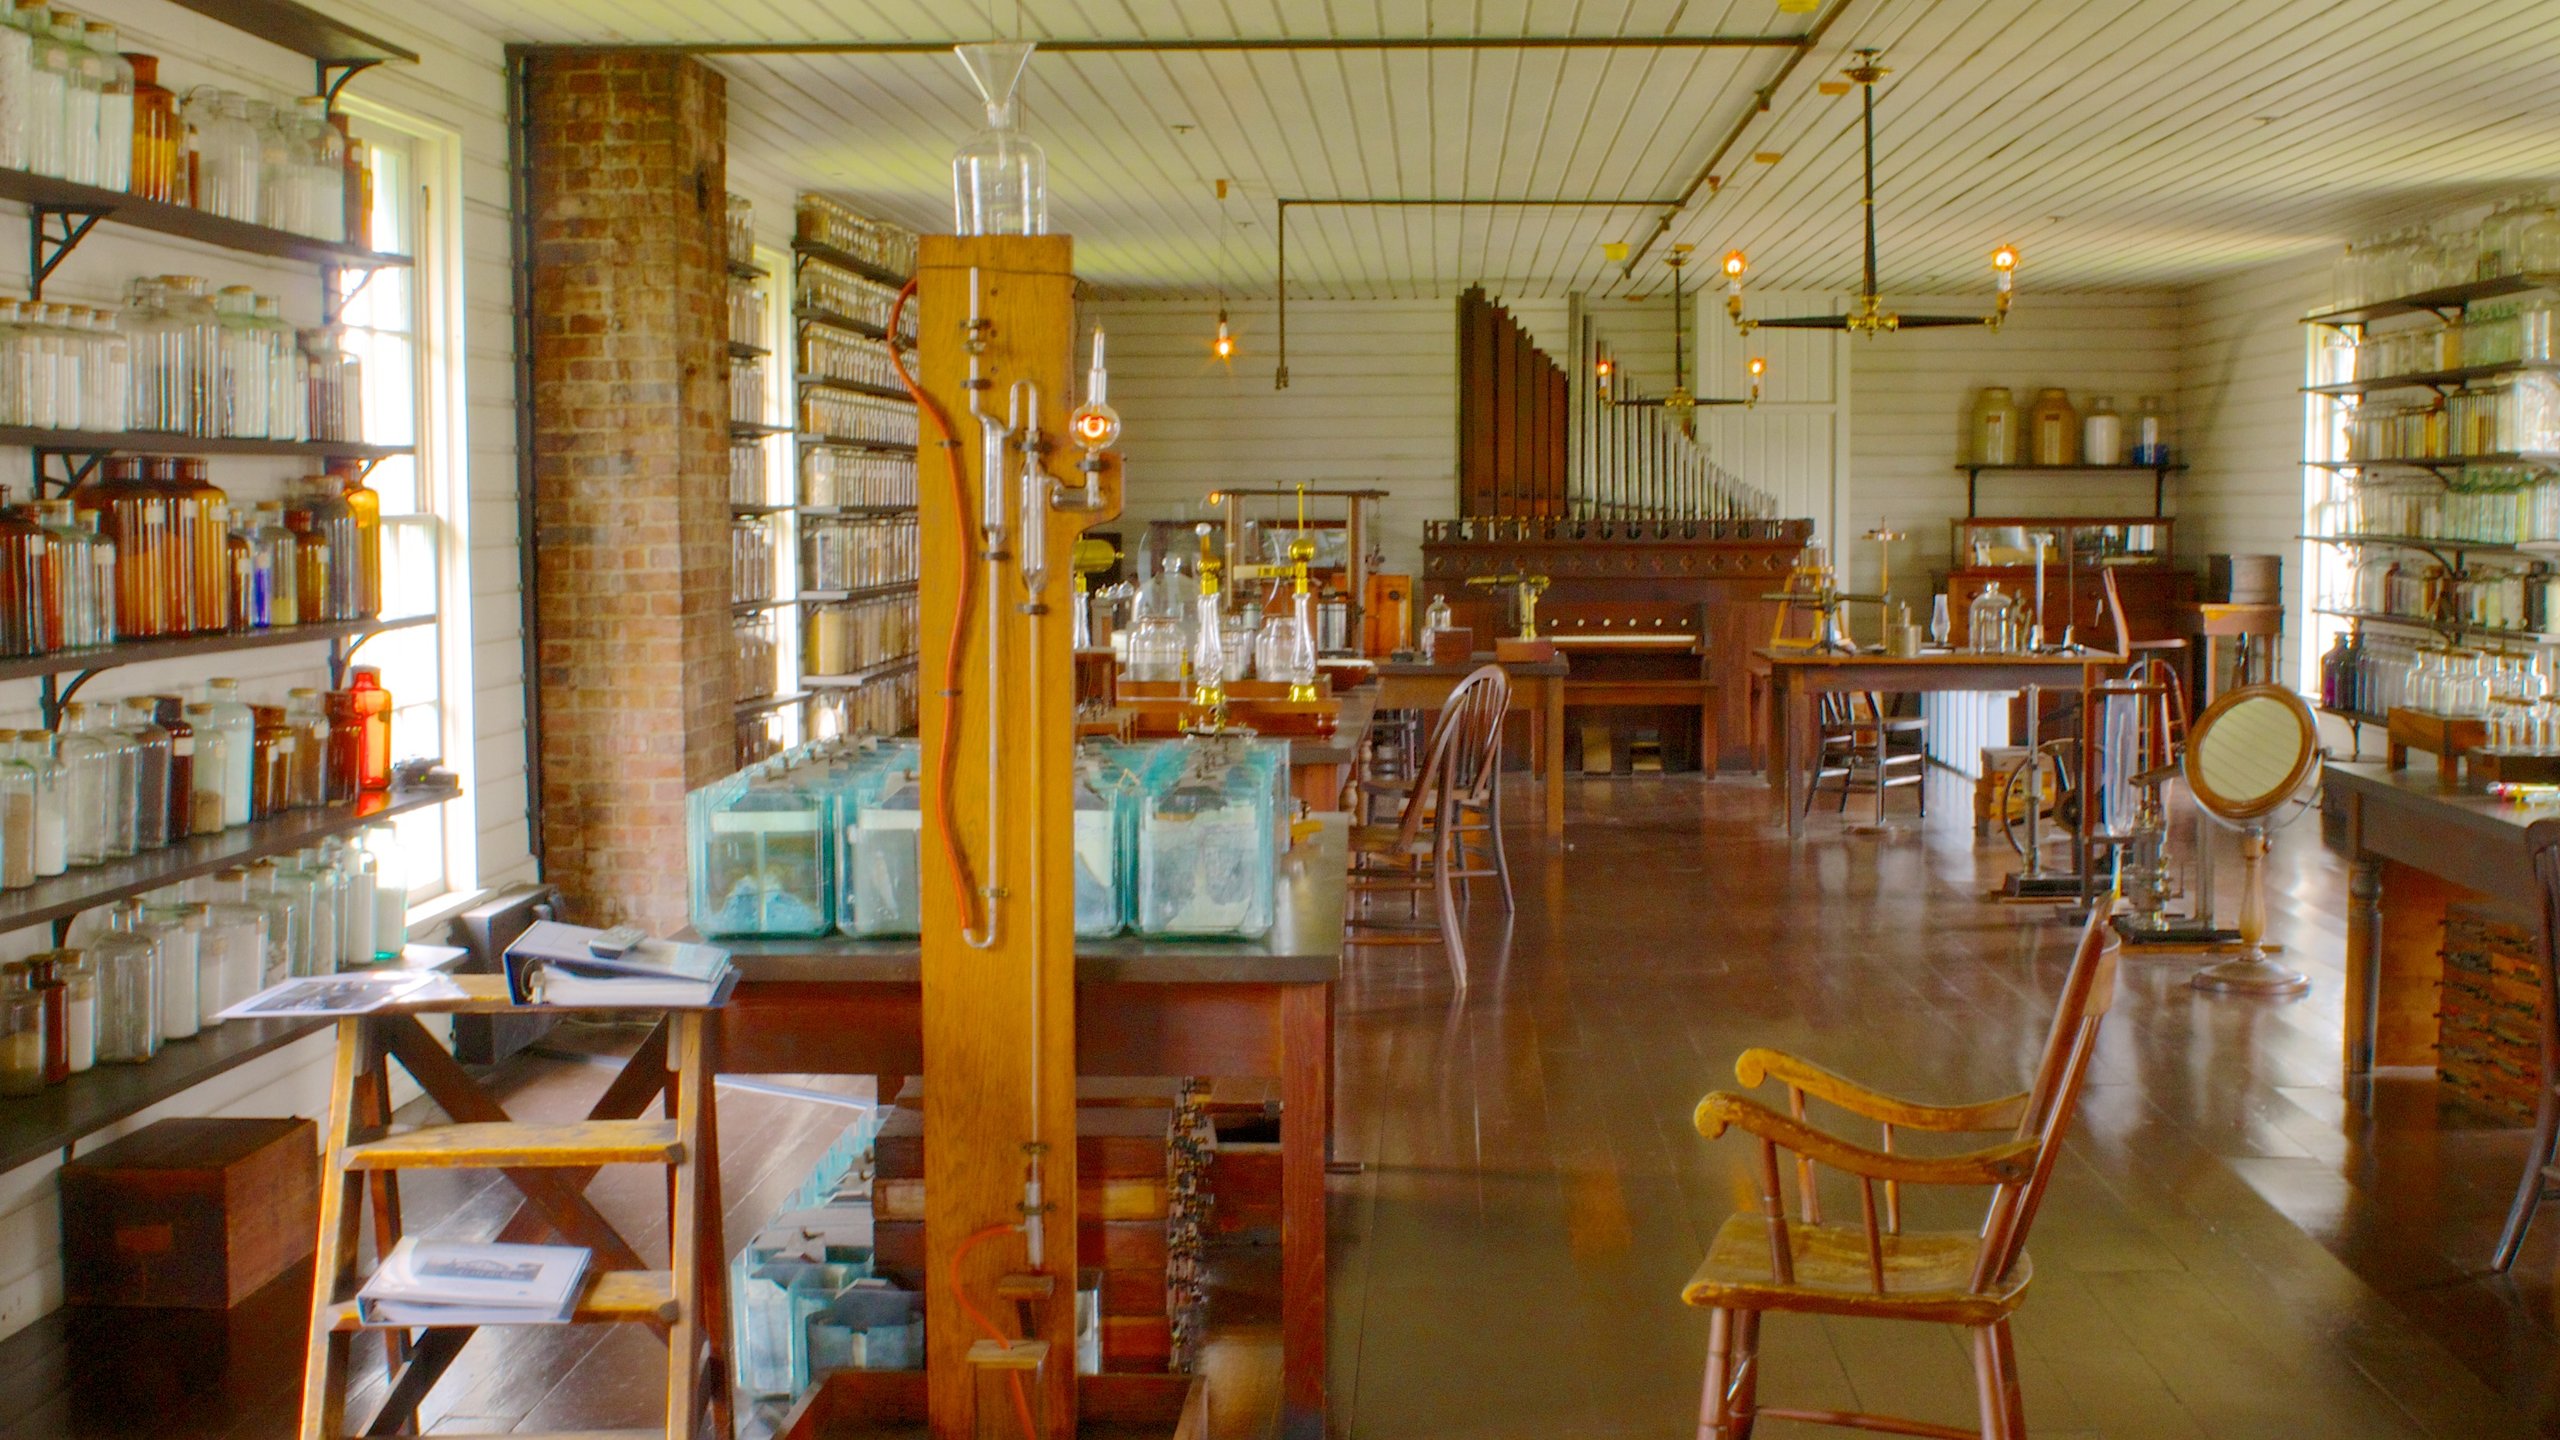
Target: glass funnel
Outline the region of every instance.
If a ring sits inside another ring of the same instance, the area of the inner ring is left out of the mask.
[[[985,104],[987,126],[964,143],[953,156],[956,233],[966,236],[1006,234],[1035,235],[1046,233],[1046,152],[1017,129],[1016,94],[1034,44],[1022,42],[955,45],[956,54]]]

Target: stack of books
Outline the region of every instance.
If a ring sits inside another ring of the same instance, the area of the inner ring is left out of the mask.
[[[505,960],[511,995],[515,1003],[587,1008],[705,1009],[725,1002],[737,979],[726,951],[713,946],[644,938],[627,931],[607,931],[546,921],[533,924],[505,950]]]
[[[362,1287],[357,1301],[360,1319],[367,1325],[407,1327],[553,1324],[567,1323],[574,1309],[590,1262],[590,1251],[581,1247],[429,1241],[403,1237]]]

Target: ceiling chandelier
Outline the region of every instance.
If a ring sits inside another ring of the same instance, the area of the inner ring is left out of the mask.
[[[1701,406],[1757,405],[1767,367],[1763,358],[1753,357],[1748,361],[1749,397],[1698,397],[1688,386],[1684,319],[1686,308],[1681,277],[1694,245],[1675,244],[1664,262],[1670,267],[1674,355],[1673,387],[1662,397],[1615,402],[1631,406],[1658,406],[1668,412],[1684,432],[1694,436],[1694,411]],[[1614,360],[1604,355],[1600,361],[1603,399],[1608,398],[1614,376]]]
[[[1743,314],[1743,277],[1748,265],[1744,253],[1737,249],[1725,255],[1722,266],[1728,282],[1727,308],[1738,329],[1746,334],[1756,328],[1789,328],[1850,331],[1869,335],[1906,329],[1984,326],[1998,330],[2010,309],[2020,253],[2014,245],[2000,244],[1991,254],[1995,285],[1994,307],[1988,315],[1943,315],[1901,314],[1883,309],[1879,292],[1875,206],[1874,86],[1888,71],[1875,63],[1881,51],[1863,48],[1855,51],[1861,62],[1841,73],[1862,88],[1864,156],[1864,209],[1865,229],[1863,284],[1856,297],[1856,309],[1844,314],[1749,319]]]

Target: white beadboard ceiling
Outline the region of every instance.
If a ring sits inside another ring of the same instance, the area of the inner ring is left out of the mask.
[[[2004,239],[2023,246],[2022,294],[2178,284],[2313,250],[2394,219],[2560,177],[2560,2],[2533,0],[1848,0],[1837,20],[1670,231],[1708,259],[1740,245],[1760,286],[1813,290],[1854,285],[1860,264],[1857,95],[1820,95],[1860,44],[1885,50],[1878,120],[1880,246],[1888,291],[1988,292],[1988,250]],[[1271,293],[1276,197],[1644,198],[1677,195],[1785,60],[1788,49],[1053,53],[1034,56],[1026,89],[1026,128],[1049,152],[1052,228],[1077,236],[1079,270],[1103,295]],[[1003,0],[992,6],[908,0],[453,0],[494,33],[525,42],[690,44],[1027,38],[1787,35],[1814,20],[1765,0]],[[948,56],[719,55],[730,77],[734,160],[921,230],[948,226],[948,152],[980,122],[964,78]],[[1650,233],[1658,210],[1292,209],[1287,234],[1292,297],[1442,296],[1473,282],[1520,299],[1658,287],[1660,245],[1628,283],[1599,247]]]

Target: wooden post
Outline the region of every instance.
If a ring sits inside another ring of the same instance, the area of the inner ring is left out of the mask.
[[[922,746],[927,764],[923,952],[928,1395],[932,1433],[940,1440],[967,1440],[975,1431],[971,1344],[985,1337],[948,1281],[969,1237],[1022,1221],[1026,1178],[1037,1166],[1045,1209],[1043,1272],[1064,1278],[1029,1309],[1050,1359],[1031,1407],[1052,1435],[1073,1434],[1076,1409],[1072,1360],[1076,1269],[1075,1037],[1070,788],[1073,724],[1069,551],[1082,530],[1117,513],[1120,493],[1116,460],[1101,475],[1103,506],[1091,511],[1023,505],[1021,438],[1002,444],[1007,535],[995,566],[981,565],[980,424],[970,413],[970,316],[981,317],[980,407],[1001,422],[1022,381],[1038,390],[1025,425],[1035,426],[1049,475],[1081,492],[1066,420],[1079,395],[1069,237],[924,237],[918,264],[921,382],[949,431],[925,415],[920,461]],[[970,1304],[1010,1332],[1012,1307],[996,1303],[998,1278],[1031,1270],[1025,1237],[1008,1231],[972,1246],[959,1270]],[[1025,592],[1023,560],[1028,526],[1044,529],[1048,572],[1039,594]],[[979,896],[967,908],[944,861],[944,815]],[[945,745],[953,759],[948,797],[934,774]],[[998,683],[990,683],[987,645],[997,646]],[[947,719],[943,692],[951,680],[960,694]],[[964,915],[978,917],[979,933],[963,935]],[[996,786],[992,839],[989,785]]]

